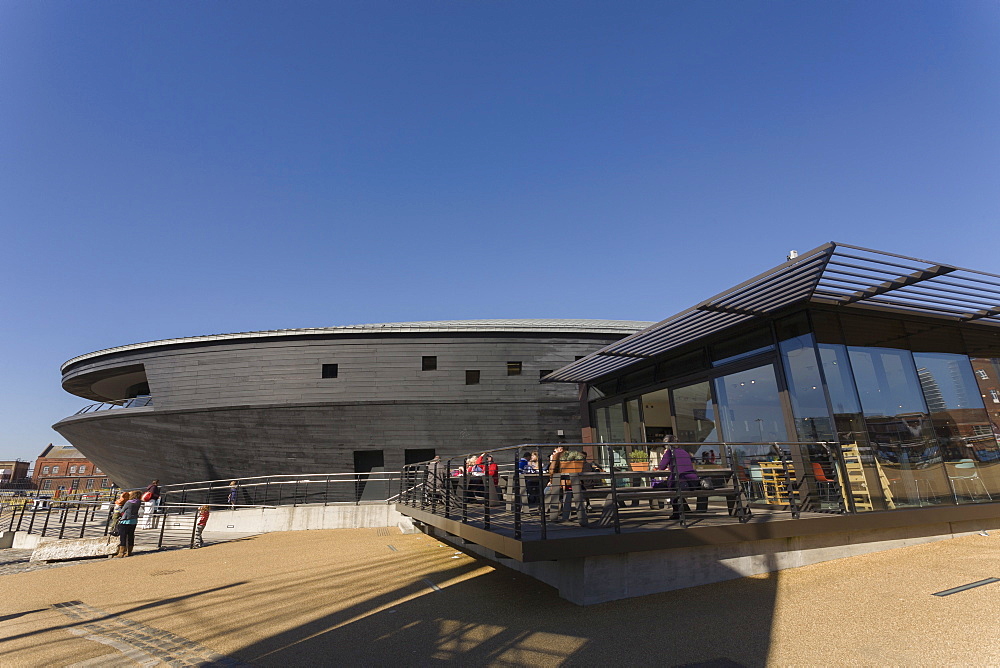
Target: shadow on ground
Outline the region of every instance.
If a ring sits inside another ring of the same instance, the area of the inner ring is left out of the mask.
[[[271,636],[232,654],[233,658],[261,666],[282,666],[329,661],[333,657],[346,665],[425,665],[455,661],[465,665],[613,665],[642,660],[660,665],[720,668],[763,665],[767,662],[778,575],[745,579],[581,608],[558,597],[557,590],[503,567],[484,570],[487,561],[434,573],[434,579],[443,584],[475,571],[484,571],[433,591],[426,579],[402,583],[397,590],[367,599],[299,627]]]

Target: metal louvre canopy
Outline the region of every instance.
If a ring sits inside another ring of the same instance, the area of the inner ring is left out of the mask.
[[[741,323],[799,303],[870,306],[889,311],[1000,326],[1000,275],[834,242],[830,242],[786,262],[671,317],[610,345],[547,376],[542,382],[589,382]]]

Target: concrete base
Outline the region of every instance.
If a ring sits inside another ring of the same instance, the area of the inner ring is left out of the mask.
[[[52,540],[39,544],[33,551],[29,561],[60,561],[99,557],[104,557],[115,554],[119,545],[118,537],[103,536],[98,538]]]
[[[49,542],[57,539],[50,537],[43,537],[23,531],[9,531],[5,532],[0,532],[0,549],[33,549],[42,543]]]
[[[989,520],[976,520],[865,531],[830,533],[816,535],[593,556],[552,561],[522,562],[499,555],[493,551],[455,537],[439,529],[428,527],[428,532],[440,539],[459,545],[466,550],[533,577],[558,589],[560,596],[580,606],[663,592],[798,567],[831,560],[952,538],[1000,528],[1000,517]]]
[[[216,510],[211,513],[205,531],[253,533],[262,533],[282,531],[354,528],[367,528],[399,526],[406,534],[414,531],[411,520],[397,511],[394,505],[383,501],[373,503],[289,506],[261,509]]]

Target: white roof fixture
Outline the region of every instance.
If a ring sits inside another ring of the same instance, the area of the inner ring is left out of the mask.
[[[588,382],[754,318],[766,315],[798,303],[859,306],[946,319],[956,322],[971,322],[1000,326],[1000,275],[834,242],[830,242],[803,254],[790,255],[788,261],[654,325],[610,345],[547,376],[544,380],[556,382]]]

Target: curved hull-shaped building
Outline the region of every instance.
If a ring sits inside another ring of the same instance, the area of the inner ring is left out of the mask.
[[[574,386],[539,383],[540,377],[648,325],[643,322],[587,320],[493,320],[389,324],[260,332],[166,340],[119,347],[77,357],[63,365],[63,387],[73,394],[106,404],[103,410],[89,407],[53,427],[122,486],[140,486],[155,478],[167,483],[290,473],[364,472],[381,466],[393,471],[409,461],[525,442],[553,442],[561,436],[577,441],[580,434],[580,399]]]

